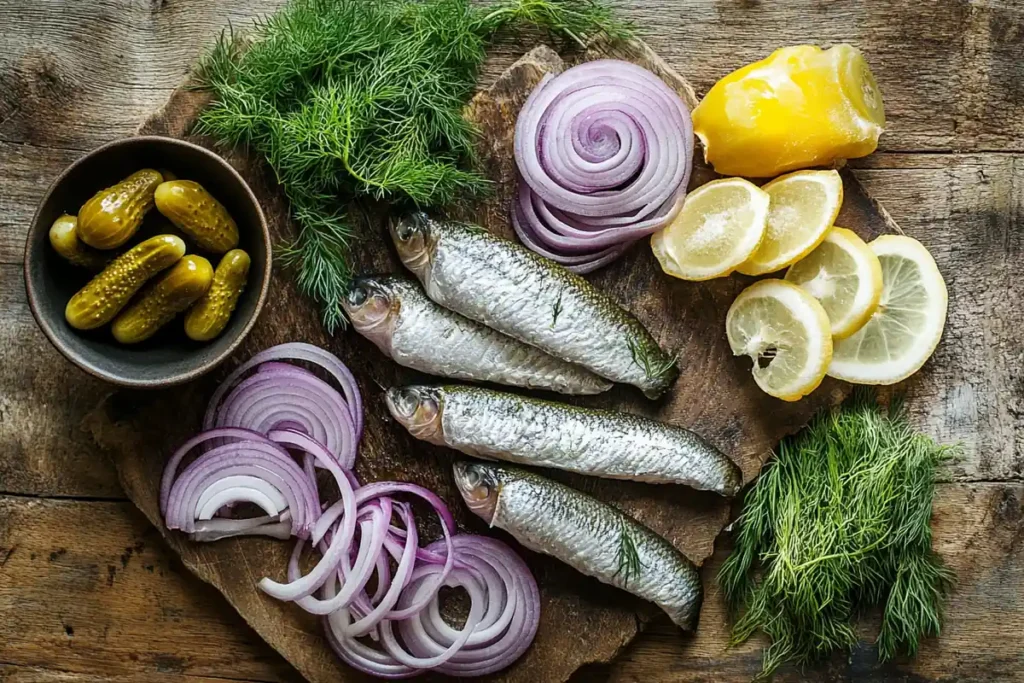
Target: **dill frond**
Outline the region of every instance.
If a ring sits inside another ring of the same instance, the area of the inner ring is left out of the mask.
[[[613,576],[622,576],[624,585],[628,585],[629,581],[639,576],[641,568],[644,566],[639,557],[635,541],[627,528],[623,527],[620,531],[619,545],[619,549],[617,558],[618,566]]]
[[[665,359],[656,359],[651,357],[651,350],[644,344],[637,343],[634,339],[628,338],[627,343],[633,362],[644,371],[645,377],[652,382],[658,382],[675,373],[678,360],[677,356]]]
[[[734,549],[717,576],[734,618],[731,645],[742,643],[757,631],[763,631],[772,642],[763,655],[760,679],[768,679],[782,663],[810,664],[837,649],[849,649],[858,642],[851,620],[868,606],[883,605],[883,619],[877,643],[881,660],[916,651],[921,638],[939,633],[943,600],[953,584],[953,575],[931,548],[930,524],[936,469],[956,452],[914,432],[897,401],[885,412],[878,407],[870,391],[858,391],[841,408],[819,415],[798,435],[785,439],[746,498],[737,525]]]
[[[487,193],[490,183],[474,170],[474,146],[478,133],[461,113],[471,95],[491,37],[509,26],[533,25],[580,43],[603,32],[614,38],[628,38],[631,27],[615,19],[609,7],[590,0],[505,0],[488,6],[457,0],[293,0],[276,14],[258,20],[246,35],[227,30],[198,63],[195,82],[213,92],[213,100],[199,118],[196,131],[232,145],[243,145],[266,160],[291,203],[292,216],[299,228],[298,240],[284,248],[283,260],[295,269],[300,288],[320,304],[329,330],[345,323],[336,299],[351,274],[349,243],[362,227],[349,208],[363,198],[425,208],[438,207]]]

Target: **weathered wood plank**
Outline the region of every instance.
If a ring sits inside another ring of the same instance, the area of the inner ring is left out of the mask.
[[[0,663],[0,680],[95,683],[101,680],[206,683],[203,676],[260,681],[294,680],[268,647],[261,644],[225,602],[177,567],[171,552],[129,504],[1,498],[0,503],[0,614]],[[813,680],[835,682],[1024,681],[1024,656],[1018,644],[1024,621],[1024,484],[948,484],[940,486],[935,505],[935,547],[958,573],[959,584],[948,606],[944,633],[939,639],[926,641],[917,659],[879,667],[870,644],[872,626],[864,628],[864,642],[850,658],[839,656],[818,670],[782,672],[780,683]],[[710,593],[696,637],[683,637],[664,620],[657,621],[613,665],[581,669],[573,681],[677,681],[746,683],[757,670],[763,640],[726,652],[727,622],[712,578],[728,552],[724,542],[702,574]],[[87,526],[96,531],[90,536],[68,533],[68,529]],[[114,586],[107,585],[109,567],[113,568]],[[71,625],[75,634],[68,636],[64,625]]]
[[[49,344],[36,325],[26,302],[21,266],[0,265],[0,492],[58,496],[123,497],[112,466],[80,428],[81,419],[111,389],[70,364]]]
[[[0,180],[0,264],[20,265],[23,259],[26,235],[37,204],[52,181],[68,165],[81,155],[80,151],[5,142],[0,142],[0,166],[3,170],[3,176]],[[4,287],[4,296],[11,297],[18,287]],[[0,125],[0,135],[3,129]]]
[[[780,45],[802,42],[858,44],[866,53],[885,94],[890,124],[881,148],[888,150],[951,150],[1020,149],[1024,124],[1024,50],[1021,39],[1024,17],[1014,2],[941,0],[906,3],[899,0],[847,3],[795,0],[791,2],[706,2],[702,0],[637,0],[622,4],[624,15],[635,21],[655,50],[703,91],[729,70],[764,56]],[[0,139],[85,149],[130,131],[163,101],[202,49],[229,22],[244,27],[252,16],[275,10],[284,0],[99,0],[85,3],[72,0],[1,0],[0,9],[4,30],[0,43]],[[485,78],[493,78],[526,50],[521,35],[502,37]]]
[[[213,676],[255,681],[296,681],[298,675],[237,616],[214,590],[193,579],[161,541],[160,536],[130,503],[61,501],[0,496],[0,647],[0,664],[43,668],[90,675],[81,682],[122,678],[169,681],[181,676]],[[79,682],[77,677],[36,676],[35,669],[7,673],[0,667],[0,680],[65,680]]]
[[[155,673],[116,675],[99,675],[58,670],[52,668],[19,666],[0,663],[0,682],[7,683],[231,683],[235,681],[245,681],[245,679],[222,676],[211,677],[174,673]]]

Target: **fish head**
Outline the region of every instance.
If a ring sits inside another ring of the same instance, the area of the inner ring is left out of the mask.
[[[385,400],[391,415],[415,437],[439,445],[443,445],[442,415],[443,411],[443,396],[440,388],[426,386],[409,386],[389,388],[385,395]]]
[[[362,276],[353,279],[342,298],[341,305],[347,316],[358,332],[383,348],[388,348],[399,316],[401,301],[399,290],[389,276]]]
[[[498,466],[487,463],[478,462],[458,461],[453,466],[454,478],[458,489],[469,509],[490,525],[493,520],[497,510],[501,486],[501,477],[502,469]]]
[[[423,212],[414,212],[390,224],[391,235],[403,264],[423,282],[428,278],[433,253],[435,249],[437,236],[434,227],[433,221]]]

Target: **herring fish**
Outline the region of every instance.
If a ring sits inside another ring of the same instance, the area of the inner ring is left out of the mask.
[[[564,361],[448,310],[429,299],[415,280],[396,275],[374,275],[354,279],[341,303],[356,330],[399,364],[425,373],[464,380],[490,382],[534,389],[545,389],[568,394],[594,394],[610,389],[610,383],[579,366]]]
[[[438,304],[514,338],[537,347],[554,356],[579,365],[611,381],[638,386],[648,398],[656,398],[669,388],[679,374],[674,358],[665,353],[645,327],[637,319],[581,277],[519,245],[474,226],[431,219],[421,212],[391,224],[391,232],[401,260],[420,280],[427,295]]]
[[[625,513],[567,486],[515,467],[488,463],[457,462],[454,466],[455,482],[469,509],[491,526],[505,530],[525,547],[557,558],[582,573],[656,604],[683,630],[693,630],[696,626],[702,600],[702,585],[695,565],[668,541]]]
[[[476,387],[458,386],[413,386],[388,389],[385,399],[390,412],[415,438],[452,448],[473,456],[535,466],[556,468],[593,476],[649,482],[680,484],[732,497],[741,487],[741,471],[729,458],[693,432],[641,416],[613,411],[590,409]]]

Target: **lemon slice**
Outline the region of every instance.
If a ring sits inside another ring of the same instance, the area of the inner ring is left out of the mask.
[[[823,242],[806,257],[790,267],[785,276],[786,280],[798,285],[821,302],[831,322],[831,331],[834,338],[841,339],[850,336],[865,324],[877,307],[882,291],[882,273],[878,258],[871,249],[856,233],[842,227],[835,227],[827,233]]]
[[[948,298],[946,286],[934,260],[925,247],[908,236],[886,235],[878,238],[869,245],[880,261],[882,271],[883,289],[877,310],[860,330],[846,339],[836,342],[833,360],[828,372],[831,376],[851,382],[865,384],[893,384],[907,378],[921,368],[937,347],[946,321]]]
[[[832,356],[832,339],[828,317],[820,303],[797,285],[779,279],[767,279],[755,283],[740,293],[728,311],[726,322],[728,340],[734,355],[747,355],[754,361],[753,375],[758,386],[768,394],[787,401],[796,401],[814,390],[823,379]]]
[[[800,171],[779,177],[763,186],[771,198],[766,232],[759,247],[748,260],[737,268],[744,275],[758,275],[777,271],[801,259],[817,247],[835,222],[843,200],[842,179],[836,170],[823,171]]]
[[[726,178],[707,183],[688,195],[680,212],[668,226],[652,236],[651,243],[652,249],[662,268],[669,275],[686,280],[705,280],[730,274],[756,250],[765,231],[769,207],[769,195],[751,182],[739,178]]]

